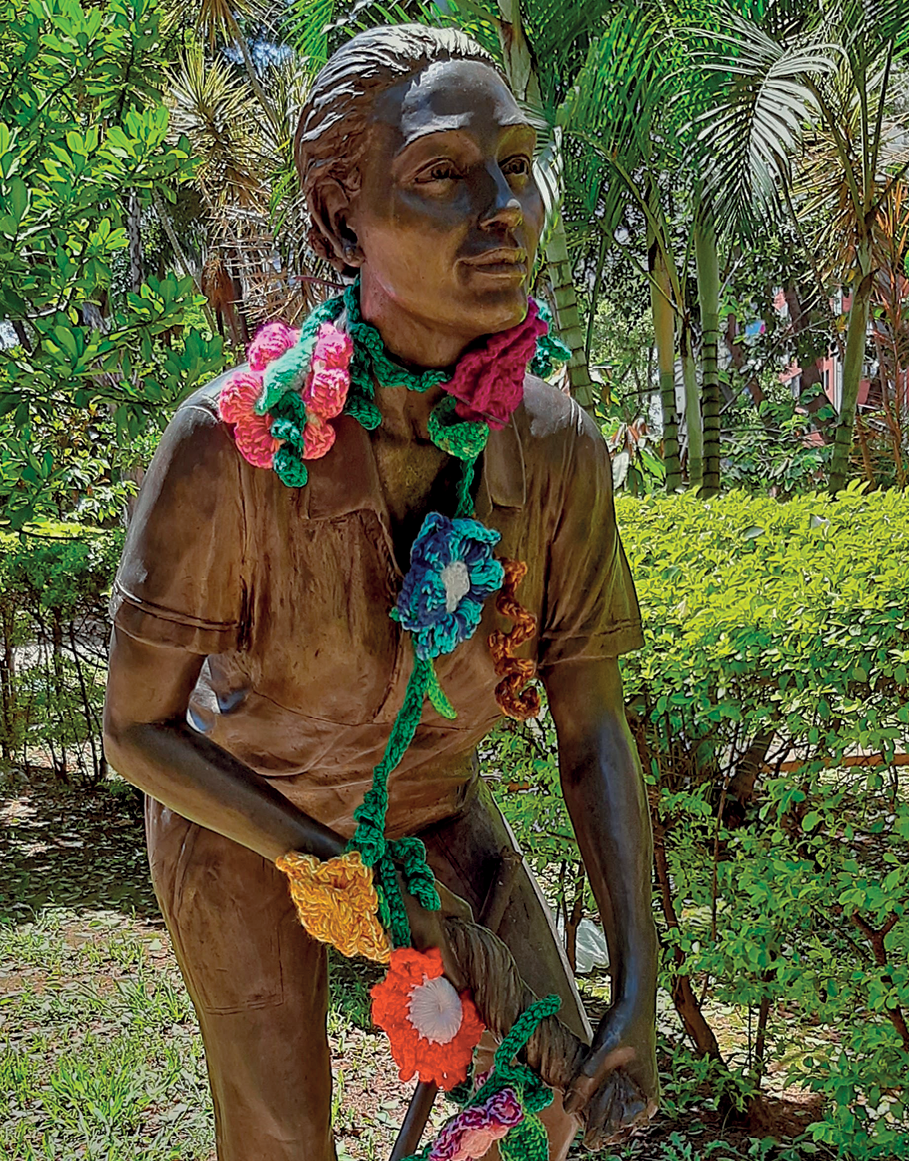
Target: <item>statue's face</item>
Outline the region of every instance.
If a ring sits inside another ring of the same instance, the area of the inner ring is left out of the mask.
[[[380,95],[374,107],[361,188],[347,218],[361,254],[361,277],[367,298],[374,290],[418,322],[470,340],[518,324],[526,314],[529,279],[544,217],[544,206],[531,169],[536,134],[509,90],[493,69],[475,61],[438,62]]]

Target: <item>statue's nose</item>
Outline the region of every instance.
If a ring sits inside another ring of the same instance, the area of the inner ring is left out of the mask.
[[[503,228],[514,229],[523,224],[524,218],[522,204],[515,194],[507,178],[498,165],[494,164],[488,171],[490,181],[489,202],[480,219],[480,226],[485,229]]]

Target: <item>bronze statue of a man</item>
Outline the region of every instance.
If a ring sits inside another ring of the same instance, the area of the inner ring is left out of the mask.
[[[358,407],[334,399],[336,375],[317,399],[311,364],[308,394],[262,397],[235,423],[226,421],[249,382],[224,376],[183,403],[163,436],[134,513],[114,594],[114,631],[105,719],[106,750],[113,767],[147,792],[147,833],[155,888],[201,1025],[214,1100],[219,1161],[331,1161],[326,949],[301,927],[278,861],[290,851],[333,860],[355,832],[355,813],[401,719],[417,667],[430,665],[452,713],[438,696],[422,705],[412,741],[387,769],[386,836],[418,835],[440,890],[443,916],[468,904],[478,912],[511,834],[478,777],[475,748],[497,719],[499,676],[486,640],[508,626],[491,599],[475,605],[473,633],[420,659],[408,643],[406,563],[427,516],[458,533],[465,503],[500,557],[526,562],[519,603],[535,617],[533,637],[518,653],[537,664],[557,729],[564,796],[609,940],[613,1004],[592,1036],[544,902],[523,864],[497,930],[530,988],[562,997],[561,1019],[592,1046],[572,1082],[546,1114],[552,1161],[565,1157],[584,1109],[589,1145],[649,1111],[657,1093],[654,1041],[656,941],[650,906],[651,841],[643,781],[625,719],[617,656],[641,644],[638,604],[615,526],[608,453],[596,427],[570,399],[528,373],[518,340],[528,326],[528,285],[545,213],[532,170],[536,134],[489,56],[461,33],[405,25],[362,32],[335,54],[314,82],[297,134],[297,159],[316,249],[356,286],[332,315],[334,352],[359,374]],[[479,540],[433,578],[438,616],[454,625],[459,600],[479,600]],[[440,916],[406,900],[416,947],[444,946]],[[455,434],[440,438],[438,417],[453,378],[471,363],[475,394],[445,411]],[[517,395],[507,404],[506,371],[518,365]]]

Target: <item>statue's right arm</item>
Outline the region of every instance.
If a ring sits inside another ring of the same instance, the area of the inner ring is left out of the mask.
[[[324,860],[341,854],[345,841],[333,831],[301,812],[265,779],[187,725],[185,712],[205,657],[179,648],[145,644],[114,628],[104,715],[104,746],[109,763],[123,777],[182,816],[238,842],[272,861],[294,849]]]

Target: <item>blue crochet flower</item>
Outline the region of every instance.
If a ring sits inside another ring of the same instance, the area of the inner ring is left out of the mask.
[[[452,652],[461,642],[471,637],[480,623],[484,599],[500,588],[504,579],[504,567],[493,556],[493,546],[500,540],[500,533],[472,519],[450,519],[438,513],[429,513],[411,550],[411,564],[393,615],[412,634],[416,656],[423,660]]]

